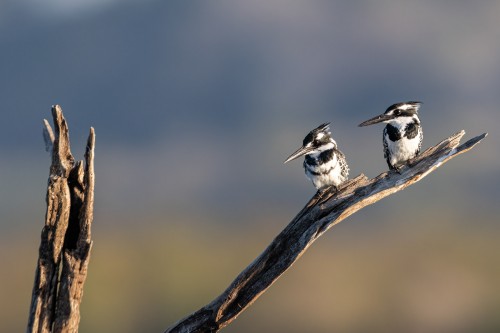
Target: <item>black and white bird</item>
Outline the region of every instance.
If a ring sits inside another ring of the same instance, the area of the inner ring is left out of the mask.
[[[366,121],[358,125],[361,127],[383,122],[387,124],[383,131],[384,156],[390,169],[400,172],[402,167],[411,159],[418,155],[421,149],[423,135],[421,123],[418,116],[418,111],[422,102],[411,101],[409,102],[397,103],[392,105],[382,114]]]
[[[344,154],[338,149],[336,141],[331,136],[329,125],[331,123],[324,123],[310,132],[303,140],[303,145],[286,159],[284,164],[301,156],[305,156],[303,164],[307,178],[311,180],[314,185],[317,189],[324,189],[333,185],[337,190],[339,185],[348,179],[349,169]]]

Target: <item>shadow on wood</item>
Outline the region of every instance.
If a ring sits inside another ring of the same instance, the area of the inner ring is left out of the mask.
[[[469,150],[486,137],[486,133],[476,137],[459,146],[459,142],[466,132],[462,131],[446,139],[417,156],[410,164],[402,169],[400,174],[392,171],[383,173],[372,179],[368,179],[362,174],[342,185],[338,192],[332,190],[316,194],[289,224],[255,260],[242,272],[236,278],[224,292],[209,304],[176,323],[165,332],[177,332],[216,332],[230,323],[272,285],[307,249],[317,238],[334,225],[366,206],[372,204],[389,195],[399,191],[419,181],[444,163],[456,156]]]
[[[79,309],[86,277],[92,243],[91,238],[91,225],[93,218],[94,188],[94,149],[95,139],[94,128],[90,129],[85,155],[85,168],[82,161],[75,161],[70,149],[69,134],[68,126],[63,116],[61,106],[55,105],[52,109],[55,135],[47,120],[44,120],[44,138],[47,151],[52,151],[52,158],[46,198],[47,206],[45,225],[42,230],[41,240],[30,309],[27,332],[77,332],[80,318]]]

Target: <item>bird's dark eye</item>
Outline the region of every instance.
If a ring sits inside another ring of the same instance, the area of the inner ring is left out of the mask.
[[[402,112],[398,109],[396,109],[395,112],[396,115],[398,115]]]

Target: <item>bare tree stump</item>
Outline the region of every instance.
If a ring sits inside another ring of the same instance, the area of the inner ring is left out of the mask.
[[[79,308],[81,300],[89,262],[92,243],[91,238],[91,224],[93,220],[94,186],[94,149],[95,139],[94,128],[90,129],[85,155],[85,168],[82,161],[75,162],[74,158],[70,150],[69,131],[60,106],[56,105],[51,108],[55,131],[55,135],[47,120],[44,120],[45,127],[43,132],[47,151],[52,151],[52,158],[46,198],[47,206],[45,225],[42,230],[37,264],[28,323],[27,332],[77,332],[80,318]]]
[[[290,223],[272,242],[259,257],[254,260],[247,268],[243,270],[223,293],[210,303],[170,327],[166,332],[216,332],[230,323],[243,311],[249,306],[300,257],[315,240],[330,228],[364,207],[374,203],[419,181],[444,163],[456,156],[469,150],[486,137],[486,133],[476,137],[459,146],[460,140],[465,133],[461,131],[422,153],[413,160],[410,165],[401,170],[401,174],[394,172],[385,172],[372,179],[368,179],[362,174],[344,184],[337,193],[331,190],[324,193],[317,193]]]

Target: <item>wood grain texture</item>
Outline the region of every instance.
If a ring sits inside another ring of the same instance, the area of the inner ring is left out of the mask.
[[[420,154],[398,173],[393,171],[383,173],[373,179],[369,179],[362,174],[342,185],[338,192],[331,189],[315,195],[289,224],[253,262],[241,272],[223,293],[210,303],[170,327],[164,332],[216,332],[229,324],[243,311],[249,306],[277,280],[307,249],[314,241],[330,228],[364,207],[374,203],[419,181],[444,163],[456,156],[469,150],[486,137],[486,133],[472,139],[461,145],[459,143],[465,132],[460,131]]]
[[[69,130],[60,106],[56,105],[52,107],[52,113],[55,130],[55,135],[48,121],[44,120],[44,138],[47,150],[52,151],[52,162],[50,168],[46,198],[47,208],[44,227],[42,231],[28,323],[27,332],[77,332],[80,315],[79,308],[90,257],[91,241],[91,225],[93,218],[94,186],[94,150],[95,138],[94,129],[91,128],[87,144],[85,156],[85,168],[82,161],[75,162],[70,149]]]

